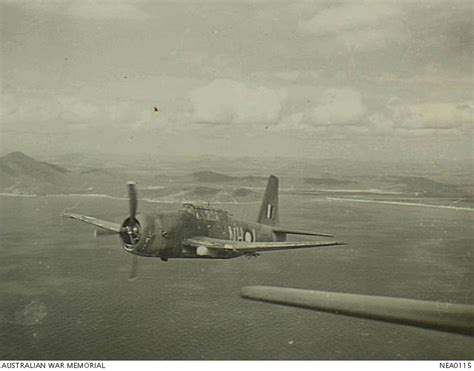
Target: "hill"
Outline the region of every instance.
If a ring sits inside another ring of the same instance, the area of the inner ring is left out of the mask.
[[[198,171],[200,172],[195,172],[189,175],[196,181],[201,182],[227,182],[232,181],[236,179],[236,177],[230,176],[212,171]]]
[[[13,152],[0,158],[0,189],[5,192],[18,193],[43,193],[56,192],[69,187],[75,176],[75,174],[65,168],[46,162],[36,160],[21,152]]]
[[[341,186],[357,184],[357,182],[356,181],[348,180],[343,180],[332,178],[305,178],[304,181],[307,184],[319,186]]]
[[[124,189],[124,185],[127,180],[122,173],[113,170],[90,168],[79,171],[72,171],[63,167],[43,161],[39,161],[21,152],[13,152],[0,158],[0,192],[19,194],[36,194],[40,195],[70,193],[122,193]]]
[[[191,179],[198,182],[207,183],[229,183],[234,182],[250,184],[258,184],[262,182],[266,182],[268,178],[267,176],[257,176],[253,175],[241,176],[232,176],[220,173],[213,171],[198,171],[190,174]]]

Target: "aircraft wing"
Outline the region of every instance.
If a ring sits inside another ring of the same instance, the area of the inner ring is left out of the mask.
[[[394,323],[466,335],[474,336],[474,305],[458,304],[389,297],[354,294],[318,291],[280,287],[260,286],[248,286],[241,289],[241,296],[248,299],[285,305],[310,309],[342,315]]]
[[[282,250],[287,250],[303,248],[309,248],[330,246],[345,245],[345,243],[334,241],[327,241],[323,242],[313,241],[303,241],[269,242],[254,242],[236,241],[217,239],[201,236],[203,237],[196,237],[188,239],[182,242],[185,246],[196,247],[206,247],[207,249],[219,251],[229,251],[238,252],[243,254],[248,253]]]
[[[278,227],[273,227],[272,230],[276,233],[290,234],[301,235],[317,236],[324,237],[334,237],[334,235],[325,233],[321,233],[301,230],[284,228]]]
[[[115,223],[108,221],[101,220],[93,217],[72,213],[63,213],[62,215],[66,216],[70,218],[79,220],[86,223],[91,224],[95,226],[111,232],[119,233],[121,228],[120,224]]]

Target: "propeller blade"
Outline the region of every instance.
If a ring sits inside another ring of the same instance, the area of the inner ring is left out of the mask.
[[[130,227],[133,227],[137,209],[137,202],[138,204],[137,198],[136,183],[130,181],[127,185],[128,189],[129,203],[129,211],[130,223]]]
[[[138,264],[138,259],[137,255],[133,255],[131,269],[129,277],[129,281],[133,281],[137,278]]]

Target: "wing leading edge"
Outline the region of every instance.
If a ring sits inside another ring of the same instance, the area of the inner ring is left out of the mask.
[[[111,232],[120,233],[121,228],[120,224],[115,223],[108,221],[106,221],[92,217],[73,213],[63,213],[62,215],[66,216],[70,218],[79,220],[81,221],[95,226]]]
[[[303,235],[313,236],[326,237],[334,237],[334,235],[325,233],[306,231],[294,229],[285,228],[277,227],[273,227],[272,230],[276,233],[288,234]]]
[[[298,307],[348,316],[401,324],[472,336],[474,336],[474,305],[435,302],[401,298],[330,292],[278,287],[262,286],[250,286],[242,288],[241,296],[248,299]]]
[[[287,250],[305,248],[310,248],[332,246],[345,245],[345,243],[334,241],[327,241],[323,242],[313,241],[275,242],[256,242],[234,241],[210,238],[202,236],[203,237],[196,237],[188,239],[182,242],[186,246],[198,248],[199,247],[205,247],[211,250],[222,251],[231,251],[238,252],[243,254],[248,253],[270,251]]]

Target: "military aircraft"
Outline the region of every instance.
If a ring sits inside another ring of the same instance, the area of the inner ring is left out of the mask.
[[[280,227],[279,222],[278,191],[279,183],[278,177],[271,175],[268,180],[256,223],[235,219],[227,210],[189,204],[184,204],[179,212],[137,214],[138,197],[135,183],[128,183],[129,209],[129,216],[120,224],[74,213],[63,213],[63,215],[94,225],[96,229],[96,235],[111,234],[117,234],[124,249],[135,256],[158,257],[165,261],[171,258],[192,258],[225,259],[243,256],[251,257],[256,256],[261,252],[270,251],[344,245],[344,242],[330,241],[286,241],[287,234],[327,237],[334,237],[329,234],[298,230]],[[132,268],[132,276],[136,276],[136,268]],[[136,260],[134,260],[133,267],[136,267]]]
[[[474,305],[458,304],[379,296],[342,293],[279,287],[263,286],[248,286],[241,289],[241,296],[247,299],[309,309],[336,314],[405,325],[470,336],[474,336]]]

